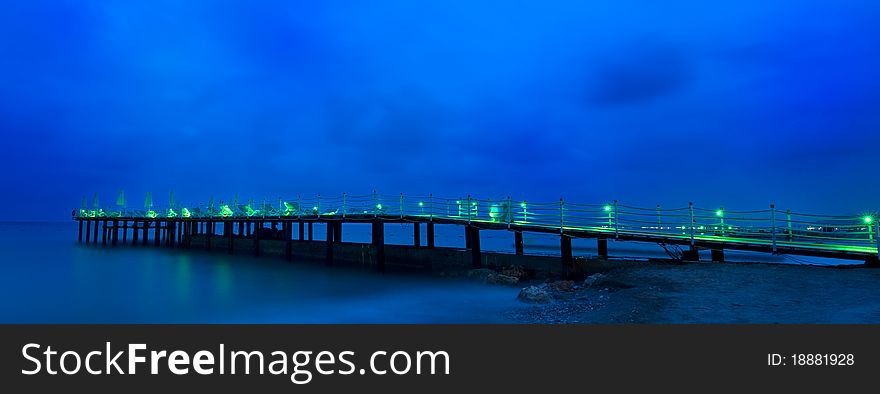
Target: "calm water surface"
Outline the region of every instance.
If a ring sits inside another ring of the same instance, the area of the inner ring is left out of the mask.
[[[465,323],[506,322],[503,312],[517,306],[517,288],[484,285],[471,282],[436,278],[415,274],[386,274],[336,267],[328,268],[319,263],[299,262],[290,263],[274,258],[254,258],[196,251],[169,250],[151,247],[107,247],[78,245],[75,223],[0,223],[0,244],[3,252],[0,282],[0,322],[5,323]]]

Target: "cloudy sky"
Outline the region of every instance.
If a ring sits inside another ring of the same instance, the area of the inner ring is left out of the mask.
[[[6,3],[0,17],[0,172],[2,220],[42,219],[64,221],[83,196],[97,192],[110,204],[120,188],[137,204],[148,190],[161,202],[172,188],[179,201],[198,201],[238,194],[243,198],[372,192],[518,198],[596,202],[618,199],[632,205],[699,206],[762,209],[770,203],[803,211],[854,213],[880,208],[880,132],[880,7],[871,1],[745,0],[725,3],[701,1],[384,1],[223,1],[21,0]]]

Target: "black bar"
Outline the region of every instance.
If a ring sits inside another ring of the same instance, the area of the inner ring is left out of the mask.
[[[332,265],[333,261],[333,254],[335,229],[335,223],[331,222],[327,222],[326,227],[326,265]]]
[[[82,219],[78,219],[78,242],[81,243],[83,242],[83,221]]]
[[[372,223],[372,242],[375,253],[376,265],[376,269],[380,272],[385,272],[385,262],[384,239],[384,223],[379,220],[374,220]]]
[[[515,254],[518,255],[523,255],[524,253],[524,246],[523,235],[522,231],[514,231],[515,239]]]
[[[470,230],[472,267],[475,268],[481,268],[482,266],[481,252],[480,239],[480,232],[479,228],[475,227],[469,226]]]
[[[434,229],[434,223],[430,222],[426,224],[426,229],[427,247],[430,248],[434,248],[435,246]]]
[[[607,258],[608,256],[608,242],[606,238],[597,238],[597,251],[598,257],[603,258]]]
[[[561,248],[561,256],[563,271],[569,270],[574,267],[574,262],[572,252],[572,244],[571,237],[564,234],[560,236]]]
[[[86,244],[90,243],[91,226],[92,222],[90,219],[87,219],[86,222],[85,242]]]
[[[421,246],[420,224],[421,223],[417,222],[412,224],[414,224],[413,238],[414,236],[414,246],[418,247]]]

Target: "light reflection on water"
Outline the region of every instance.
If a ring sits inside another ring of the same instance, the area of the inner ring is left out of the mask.
[[[0,322],[7,323],[459,323],[506,322],[503,312],[518,305],[515,298],[519,288],[482,285],[470,282],[436,278],[415,274],[386,274],[336,267],[328,268],[319,263],[297,262],[290,264],[275,258],[256,258],[195,251],[170,250],[152,247],[120,247],[82,246],[75,242],[75,226],[70,223],[31,224],[0,224],[0,240],[5,256],[1,263],[4,274],[0,278]]]

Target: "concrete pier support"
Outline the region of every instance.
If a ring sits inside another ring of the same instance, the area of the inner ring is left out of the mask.
[[[514,235],[515,241],[514,239],[515,249],[515,254],[520,256],[524,254],[524,247],[523,236],[522,231],[514,231]]]
[[[305,226],[304,222],[300,221],[299,223],[298,221],[298,237],[300,241],[306,240],[305,239]]]
[[[132,222],[132,245],[136,246],[139,240],[139,230],[138,221],[136,220]]]
[[[372,243],[375,254],[376,267],[379,272],[385,272],[385,266],[384,231],[384,223],[378,220],[372,221]]]
[[[480,241],[480,231],[478,227],[467,226],[466,229],[467,237],[469,240],[469,247],[471,251],[471,255],[472,265],[473,268],[481,268],[482,266],[481,252]]]
[[[141,241],[142,245],[146,246],[148,242],[148,230],[150,226],[151,221],[144,221],[143,232],[143,236]]]
[[[336,222],[334,225],[334,242],[337,243],[341,243],[342,241],[342,228],[343,224],[340,220],[340,222]]]
[[[723,262],[725,261],[724,254],[724,250],[722,249],[712,249],[711,252],[711,258],[713,262]]]
[[[93,224],[94,224],[93,235],[93,244],[97,244],[98,242],[99,225],[99,221],[96,219]]]
[[[234,250],[235,236],[233,227],[235,222],[224,222],[224,228],[228,225],[229,229],[227,236],[227,243],[228,241],[227,250],[227,254],[232,255],[234,254]],[[239,224],[239,230],[242,228]]]
[[[158,246],[157,247],[161,245],[161,221],[155,221],[154,243],[154,246]],[[210,241],[209,244],[210,246]]]
[[[683,261],[694,262],[698,262],[700,261],[699,252],[697,248],[693,246],[689,246],[691,247],[687,250],[682,252],[682,259]]]
[[[211,250],[212,243],[212,239],[214,234],[213,222],[209,221],[208,221],[204,223],[206,238],[206,250]]]
[[[283,229],[285,244],[285,258],[288,262],[292,261],[292,232],[293,222],[283,222]]]
[[[311,241],[313,240],[313,222],[309,222],[308,225],[308,240]]]
[[[106,245],[107,244],[108,236],[108,221],[103,219],[102,224],[102,245]]]
[[[123,245],[127,243],[128,237],[128,231],[129,227],[128,224],[128,220],[125,220],[121,223],[123,223],[122,230],[122,243]]]
[[[254,256],[260,256],[260,243],[261,231],[263,227],[264,223],[261,221],[254,222],[253,237],[253,248]]]
[[[430,222],[426,224],[426,235],[427,247],[430,248],[434,248],[435,246],[434,225],[435,224]]]
[[[560,236],[561,258],[562,265],[563,271],[570,270],[574,268],[574,262],[572,250],[572,244],[571,237],[564,234]]]
[[[332,222],[326,222],[326,257],[325,262],[327,266],[332,265],[333,261],[333,248],[335,232],[335,228],[336,224]]]
[[[86,244],[90,243],[91,228],[92,222],[91,220],[86,220],[85,242]]]
[[[112,228],[111,245],[116,246],[118,241],[119,235],[119,221],[117,220],[113,220],[112,223]]]
[[[417,222],[418,223],[414,223],[413,238],[414,238],[413,242],[414,246],[418,247],[421,246],[421,233],[420,229],[421,225]]]
[[[597,241],[597,254],[599,258],[607,259],[608,257],[608,242],[607,238],[598,238]]]
[[[78,219],[78,242],[81,243],[83,242],[83,221],[82,219]]]

